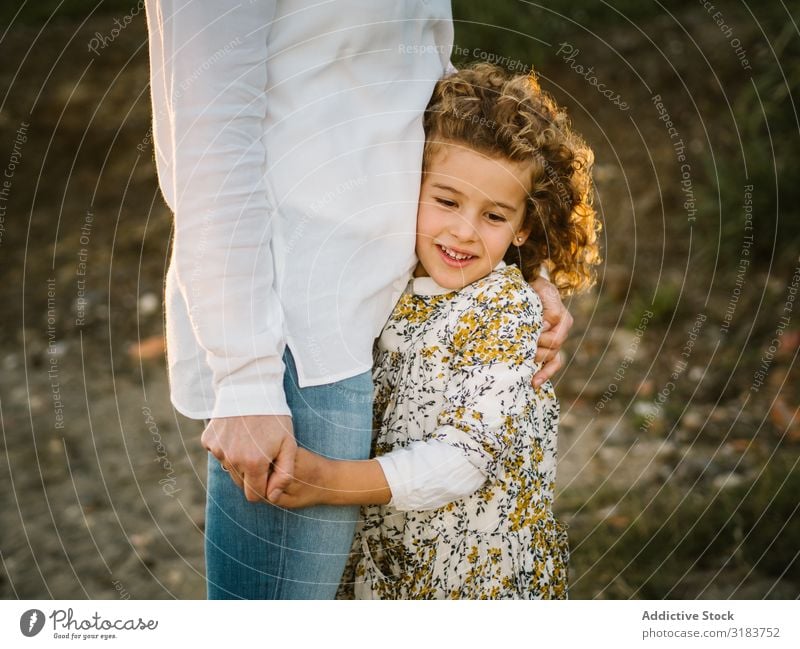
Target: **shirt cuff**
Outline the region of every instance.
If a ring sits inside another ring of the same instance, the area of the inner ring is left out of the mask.
[[[211,418],[229,417],[251,415],[291,415],[282,386],[280,388],[271,385],[239,386],[233,385],[219,388],[217,392]]]
[[[253,415],[292,415],[287,403],[283,385],[284,364],[279,358],[266,358],[261,362],[251,363],[225,378],[215,385],[215,399],[211,418]]]

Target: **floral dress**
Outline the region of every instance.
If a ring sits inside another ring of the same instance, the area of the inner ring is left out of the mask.
[[[534,358],[542,323],[542,304],[515,266],[499,265],[491,274],[458,291],[435,290],[404,293],[375,345],[375,455],[380,455],[417,441],[442,440],[460,449],[487,477],[484,485],[471,495],[431,511],[400,511],[388,505],[363,506],[354,545],[354,594],[357,599],[518,599],[567,598],[568,539],[565,525],[554,517],[552,510],[556,464],[557,426],[559,407],[550,381],[535,390],[530,381],[537,368]]]

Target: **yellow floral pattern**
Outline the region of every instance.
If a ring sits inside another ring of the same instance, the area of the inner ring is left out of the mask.
[[[518,599],[567,598],[568,528],[552,514],[559,405],[550,382],[534,390],[530,381],[538,367],[534,360],[542,319],[541,303],[516,266],[505,266],[463,289],[440,295],[403,294],[375,347],[375,452],[379,455],[414,442],[439,439],[458,447],[486,476],[486,483],[475,493],[436,510],[404,512],[388,506],[363,506],[352,558],[356,599]]]

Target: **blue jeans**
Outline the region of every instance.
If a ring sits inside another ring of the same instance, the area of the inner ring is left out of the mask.
[[[205,548],[208,599],[334,599],[344,569],[359,515],[359,507],[318,506],[296,510],[286,510],[265,502],[251,503],[223,469],[218,460],[209,453]],[[286,397],[293,416],[293,426],[298,445],[333,459],[367,459],[370,453],[373,391],[371,372],[323,386],[299,388],[293,359],[287,347],[284,357],[286,368],[284,383]]]

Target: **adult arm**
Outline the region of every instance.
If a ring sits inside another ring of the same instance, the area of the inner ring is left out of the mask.
[[[561,352],[561,348],[573,323],[573,318],[563,303],[557,289],[547,278],[541,276],[531,282],[531,286],[539,297],[542,303],[544,324],[538,341],[535,360],[542,365],[533,378],[533,387],[538,387],[553,376],[563,366],[563,356]]]
[[[212,372],[215,399],[210,424],[202,436],[203,445],[228,466],[237,469],[249,501],[263,497],[272,460],[281,468],[271,488],[288,481],[293,463],[294,441],[283,387],[283,362],[282,314],[275,287],[270,245],[274,208],[265,176],[267,159],[263,141],[263,122],[266,112],[267,37],[275,10],[275,1],[225,3],[214,0],[147,0],[154,141],[159,182],[166,201],[176,216],[172,257],[175,279],[187,307],[194,335]]]

